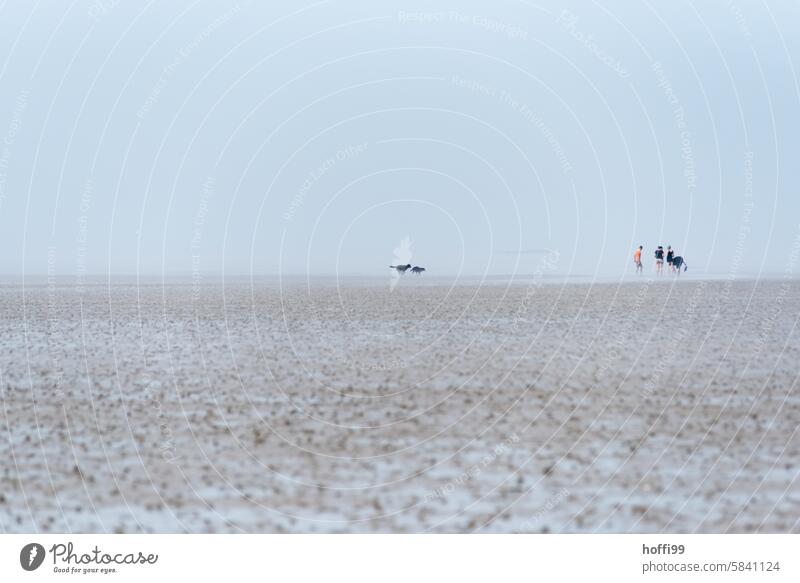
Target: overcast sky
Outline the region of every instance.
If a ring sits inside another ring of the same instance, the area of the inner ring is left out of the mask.
[[[431,273],[529,273],[541,268],[545,250],[558,252],[557,269],[564,273],[615,274],[630,270],[633,247],[643,243],[648,262],[655,244],[673,245],[699,273],[780,273],[795,267],[800,224],[800,94],[796,69],[800,46],[800,5],[796,2],[616,2],[605,8],[585,2],[470,1],[368,2],[234,2],[10,0],[0,6],[0,272],[5,274],[148,273],[383,273],[391,262],[425,265]]]

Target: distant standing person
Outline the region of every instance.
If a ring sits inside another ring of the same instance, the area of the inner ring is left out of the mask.
[[[675,272],[675,268],[673,265],[674,252],[669,244],[667,248],[666,261],[669,267],[672,272]]]
[[[663,270],[664,256],[664,251],[663,246],[659,245],[655,251],[656,267],[656,271],[658,275],[662,275]]]
[[[641,244],[635,251],[634,254],[633,259],[636,266],[636,274],[642,274],[643,270],[641,258],[643,247]]]

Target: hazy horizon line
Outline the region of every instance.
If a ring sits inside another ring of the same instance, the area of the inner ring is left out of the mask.
[[[358,272],[259,272],[252,273],[234,272],[229,273],[211,272],[192,273],[188,272],[124,272],[96,272],[83,274],[63,273],[50,274],[41,272],[19,273],[0,273],[0,280],[9,279],[44,279],[53,278],[61,280],[66,279],[82,281],[113,278],[149,278],[213,279],[288,278],[346,278],[393,279],[392,273]],[[485,273],[463,272],[427,273],[419,275],[405,274],[401,278],[423,281],[427,279],[454,278],[502,278],[527,279],[534,277],[541,279],[590,278],[607,280],[625,278],[646,280],[672,277],[671,272],[659,277],[654,273],[639,275],[629,272],[595,274],[587,273],[540,273],[533,271],[512,273]],[[717,279],[721,277],[735,279],[771,278],[781,278],[796,279],[796,274],[777,271],[766,271],[762,272],[741,270],[735,273],[728,271],[699,271],[682,273],[681,277],[696,280],[706,277]]]

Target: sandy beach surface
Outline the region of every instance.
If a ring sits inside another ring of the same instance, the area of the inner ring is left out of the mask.
[[[0,285],[0,458],[0,530],[15,532],[800,532],[800,365],[800,283],[779,279],[768,281],[639,280],[621,284],[448,284],[430,278],[407,276],[391,291],[390,280],[248,281],[113,282],[77,288],[70,280]]]

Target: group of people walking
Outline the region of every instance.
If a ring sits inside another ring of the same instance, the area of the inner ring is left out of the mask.
[[[682,256],[675,255],[673,249],[668,245],[665,253],[663,246],[659,245],[656,249],[654,254],[655,258],[655,266],[657,275],[663,275],[665,258],[671,272],[680,275],[681,267],[685,271],[689,268]],[[642,255],[643,247],[641,244],[635,251],[633,259],[636,266],[636,273],[639,274],[643,273]]]

